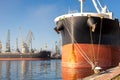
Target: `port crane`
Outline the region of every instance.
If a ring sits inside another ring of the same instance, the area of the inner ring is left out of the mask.
[[[19,48],[18,47],[18,39],[16,39],[16,52],[20,52]]]
[[[32,31],[30,29],[27,35],[26,40],[27,41],[25,41],[28,47],[29,49],[30,47],[30,50],[33,54],[34,51],[32,47],[32,41],[35,39]]]
[[[32,52],[33,54],[34,50],[32,48],[32,41],[34,40],[34,36],[32,31],[30,29],[25,40],[23,40],[22,34],[21,32],[22,42],[22,53],[27,53]],[[32,50],[29,49],[30,47],[31,49]]]
[[[6,45],[6,51],[4,52],[11,52],[10,47],[10,30],[8,30],[7,38]]]

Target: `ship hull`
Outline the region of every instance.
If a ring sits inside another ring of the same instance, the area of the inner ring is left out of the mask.
[[[117,66],[120,61],[120,30],[119,23],[117,19],[114,20],[110,19],[107,18],[90,16],[91,17],[85,16],[73,16],[69,17],[62,19],[57,22],[57,27],[54,29],[58,32],[61,32],[62,38],[62,65],[63,67],[78,68],[92,68],[92,63],[95,64],[96,64],[104,69],[107,69],[114,66]],[[88,19],[90,19],[91,23],[92,24],[89,24]]]

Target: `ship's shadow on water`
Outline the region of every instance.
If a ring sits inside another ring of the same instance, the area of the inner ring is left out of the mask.
[[[0,80],[62,80],[61,73],[61,60],[41,60],[37,61],[0,61]]]

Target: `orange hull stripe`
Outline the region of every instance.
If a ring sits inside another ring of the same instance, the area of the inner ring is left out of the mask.
[[[68,45],[64,45],[62,48],[62,66],[67,67],[78,67],[76,68],[83,67],[91,67],[91,66],[86,59],[82,56],[83,54],[83,52],[84,52],[86,56],[90,59],[90,61],[94,62],[98,62],[98,65],[102,67],[111,67],[113,64],[112,60],[114,59],[112,57],[114,53],[114,57],[117,53],[117,55],[120,54],[120,51],[120,50],[119,51],[120,47],[117,49],[116,48],[117,47],[114,47],[107,45],[103,45],[97,46],[99,45],[93,44],[94,45],[90,44],[73,44],[75,45],[71,44],[66,44]],[[118,56],[119,60],[120,62],[120,55]],[[81,48],[83,51],[82,53]],[[115,51],[114,48],[116,49]],[[116,62],[118,62],[117,60]],[[99,47],[99,50],[98,48]]]

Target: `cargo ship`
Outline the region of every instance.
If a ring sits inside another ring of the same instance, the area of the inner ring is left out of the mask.
[[[56,18],[55,19],[56,27],[54,28],[55,30],[58,34],[60,33],[62,37],[62,67],[68,68],[72,68],[79,69],[86,68],[90,71],[87,72],[94,71],[96,68],[104,70],[112,67],[117,66],[120,61],[120,28],[119,21],[117,18],[113,18],[113,16],[112,12],[109,11],[106,5],[104,6],[102,6],[99,0],[91,0],[91,4],[92,2],[97,12],[96,13],[90,12],[83,12],[83,3],[85,3],[85,1],[83,0],[79,0],[80,4],[81,4],[81,8],[80,12],[78,12],[70,13],[59,16]]]
[[[0,53],[0,60],[44,60],[52,58],[51,57],[51,52],[49,51],[41,51],[37,53],[20,53],[10,52]]]

